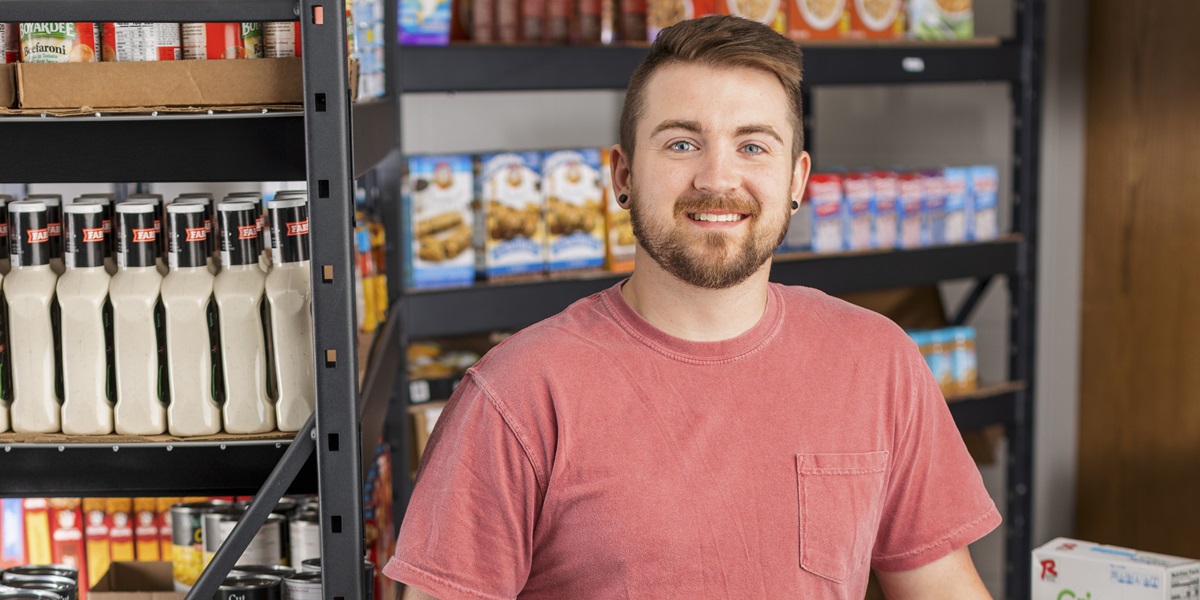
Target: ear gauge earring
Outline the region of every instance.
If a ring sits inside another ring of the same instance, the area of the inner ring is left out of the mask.
[[[625,206],[628,202],[629,198],[627,194],[620,194],[618,197],[618,203],[623,206]]]
[[[791,207],[794,211],[795,210],[799,209],[800,205],[798,201],[794,200],[793,199],[791,203]]]

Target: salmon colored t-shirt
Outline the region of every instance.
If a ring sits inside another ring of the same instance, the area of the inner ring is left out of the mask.
[[[807,600],[864,598],[870,568],[894,572],[923,566],[987,534],[1001,519],[960,437],[940,391],[914,343],[889,320],[811,289],[770,285],[765,315],[748,333],[722,342],[691,342],[671,337],[646,322],[625,302],[617,286],[577,302],[562,313],[509,338],[471,369],[442,415],[427,448],[394,556],[384,573],[443,599],[590,599],[803,598]]]

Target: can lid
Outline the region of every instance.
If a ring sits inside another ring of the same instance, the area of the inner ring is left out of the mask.
[[[268,209],[276,209],[302,207],[307,206],[307,200],[303,197],[290,197],[280,198],[276,195],[276,199],[269,201],[267,204]]]
[[[61,205],[62,198],[60,194],[32,194],[26,196],[26,200],[42,201],[47,207],[57,207]]]
[[[138,214],[155,213],[155,206],[149,202],[139,201],[130,201],[117,204],[115,211],[118,213],[133,213]]]
[[[178,202],[173,202],[175,203],[168,204],[166,208],[167,212],[172,214],[179,213],[202,213],[206,212],[203,204],[191,202],[182,203]]]
[[[228,199],[217,204],[217,210],[220,212],[253,210],[257,207],[255,204],[249,201],[234,199],[236,200],[230,200]]]
[[[98,203],[94,203],[89,200],[85,202],[78,202],[69,204],[64,208],[64,212],[68,214],[99,214],[104,212],[104,206]]]
[[[19,213],[29,213],[46,211],[47,207],[46,203],[40,200],[33,200],[27,199],[25,200],[11,202],[9,205],[9,211]]]
[[[286,581],[299,581],[320,582],[322,578],[321,572],[315,571],[310,571],[298,573],[286,578]]]
[[[142,193],[140,194],[133,194],[127,197],[127,201],[140,200],[150,200],[155,201],[161,203],[163,200],[163,195],[154,193]]]
[[[43,590],[30,589],[28,590],[0,590],[0,600],[62,600],[63,596],[55,592]]]
[[[226,195],[226,200],[233,198],[253,198],[257,199],[261,201],[263,196],[261,192],[251,191],[244,192],[237,192],[231,193]]]
[[[220,591],[250,590],[257,590],[270,589],[279,586],[282,580],[280,577],[270,575],[256,574],[240,574],[228,576],[219,588]]]
[[[13,201],[13,196],[6,194],[0,194],[0,205],[5,205]]]
[[[77,197],[74,201],[76,203],[89,200],[94,201],[99,201],[104,204],[112,204],[115,200],[115,195],[108,193],[91,193],[89,194],[84,194]]]

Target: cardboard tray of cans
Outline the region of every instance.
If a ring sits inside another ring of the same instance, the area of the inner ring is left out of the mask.
[[[274,58],[270,59],[240,60],[26,64],[0,65],[0,114],[74,116],[98,112],[128,114],[157,112],[190,113],[213,111],[228,112],[256,111],[264,109],[299,110],[303,102],[303,64],[301,58]],[[349,65],[349,82],[352,98],[356,97],[358,64],[352,59]]]

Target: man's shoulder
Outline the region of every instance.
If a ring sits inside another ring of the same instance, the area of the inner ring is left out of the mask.
[[[877,312],[829,295],[813,288],[772,284],[781,296],[789,319],[794,325],[803,329],[809,336],[822,333],[844,340],[864,342],[876,347],[895,345],[906,347],[911,341],[905,332],[892,320]]]

